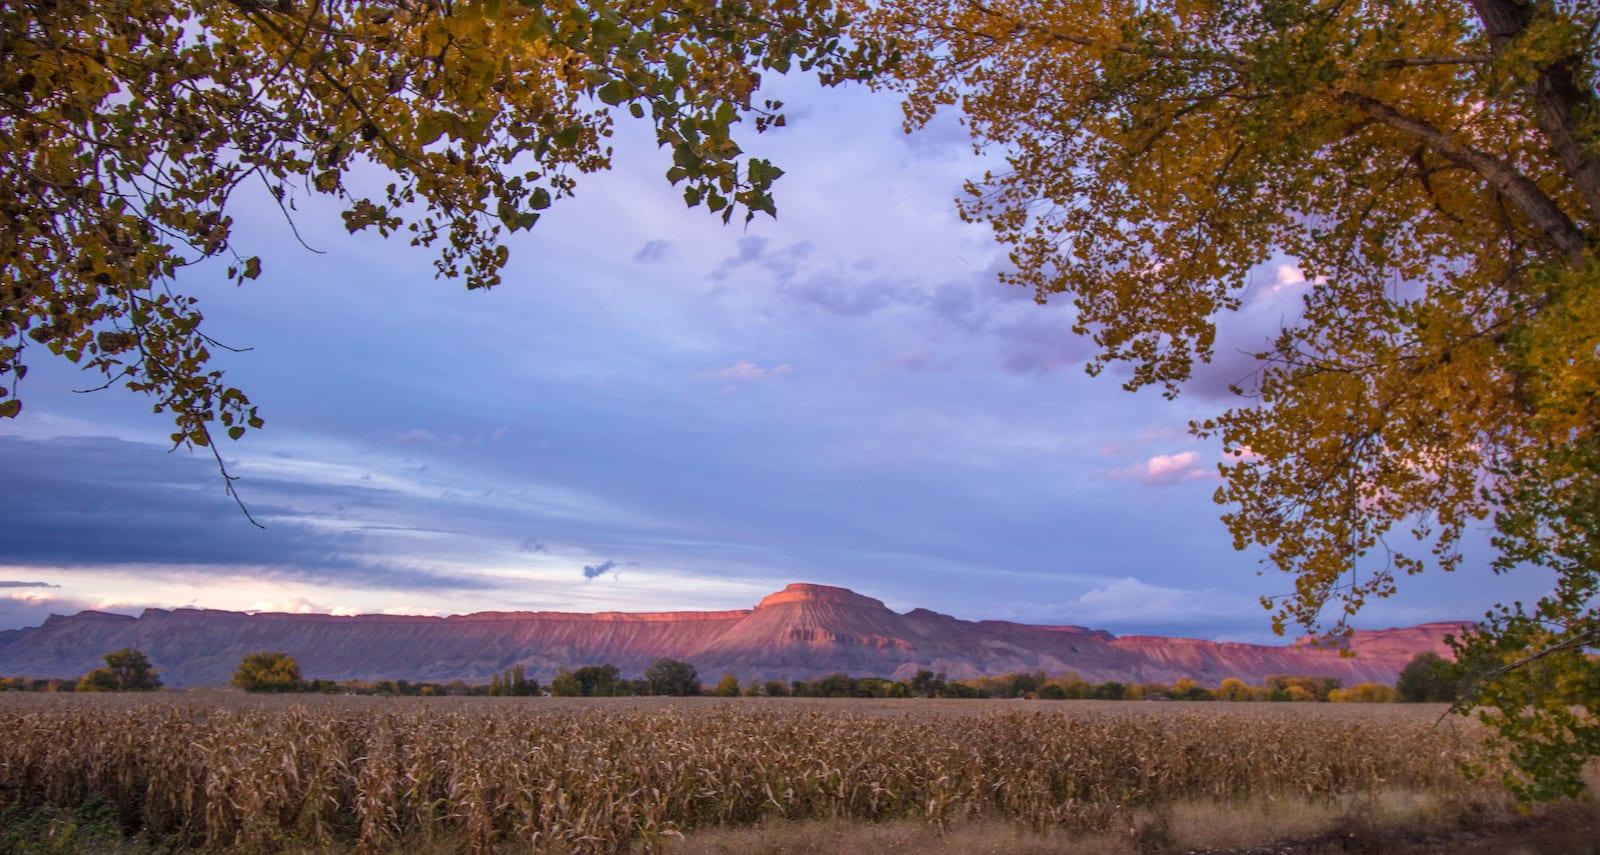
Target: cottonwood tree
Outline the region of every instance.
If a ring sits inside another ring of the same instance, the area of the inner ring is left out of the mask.
[[[174,287],[181,271],[215,259],[190,275],[245,283],[260,276],[264,264],[234,227],[235,200],[252,192],[288,217],[309,196],[335,199],[351,232],[370,231],[436,251],[435,272],[476,289],[495,286],[508,261],[507,236],[534,227],[546,210],[577,191],[576,175],[608,168],[613,123],[620,113],[651,124],[673,161],[665,177],[682,186],[685,200],[724,219],[776,211],[770,189],[782,171],[763,159],[745,157],[733,134],[746,119],[759,131],[785,123],[780,103],[755,98],[763,73],[802,69],[830,83],[863,73],[878,61],[868,48],[840,46],[844,18],[830,0],[538,0],[225,0],[28,0],[0,5],[0,392],[0,419],[19,415],[19,386],[35,346],[78,365],[102,381],[151,396],[155,411],[171,415],[173,445],[215,448],[216,429],[235,439],[264,423],[255,406],[211,364],[221,345],[203,329],[201,306]],[[370,194],[350,178],[357,170],[388,184]]]
[[[701,688],[700,681],[696,668],[692,664],[669,658],[663,658],[657,660],[644,670],[643,678],[648,684],[650,693],[654,695],[686,696],[699,694]]]
[[[254,652],[243,657],[231,681],[232,685],[250,692],[293,692],[302,690],[304,686],[298,662],[289,654],[282,652]]]
[[[81,677],[76,687],[76,691],[91,692],[153,691],[161,688],[162,683],[157,672],[152,666],[148,658],[142,651],[132,648],[124,648],[104,655],[105,666],[89,671]]]
[[[1251,400],[1192,427],[1197,436],[1220,438],[1226,458],[1217,497],[1237,548],[1261,548],[1267,561],[1294,576],[1294,593],[1267,601],[1276,627],[1338,632],[1364,605],[1430,564],[1456,569],[1469,525],[1493,521],[1497,572],[1548,572],[1553,592],[1532,605],[1499,607],[1458,643],[1463,657],[1500,663],[1467,699],[1512,746],[1523,796],[1576,792],[1584,759],[1600,754],[1599,696],[1571,709],[1572,688],[1594,684],[1600,542],[1600,110],[1596,87],[1600,3],[1567,0],[884,0],[862,19],[861,37],[896,41],[904,59],[888,83],[904,93],[907,129],[925,125],[940,108],[956,105],[976,145],[1002,150],[1005,164],[971,180],[957,204],[964,219],[990,225],[1015,267],[1001,278],[1076,307],[1075,330],[1098,346],[1089,372],[1124,366],[1127,386],[1177,395],[1196,363],[1214,357],[1218,315],[1241,308],[1248,271],[1279,253],[1296,259],[1306,279],[1302,311],[1257,352],[1259,370],[1235,386]]]

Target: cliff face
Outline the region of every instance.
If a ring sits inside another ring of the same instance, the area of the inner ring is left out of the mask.
[[[148,609],[137,618],[96,612],[51,617],[42,626],[0,635],[0,675],[68,678],[98,666],[103,653],[129,646],[145,651],[170,686],[225,684],[245,653],[277,649],[295,656],[307,678],[486,681],[490,675],[520,663],[537,679],[546,680],[558,670],[608,662],[633,676],[662,656],[693,662],[707,679],[726,671],[764,679],[812,678],[832,673],[906,677],[925,667],[958,679],[1022,670],[1073,671],[1092,681],[1168,682],[1185,677],[1212,684],[1230,675],[1254,682],[1273,674],[1325,675],[1354,681],[1392,682],[1409,658],[1425,649],[1447,654],[1442,638],[1463,625],[1447,623],[1357,633],[1350,644],[1354,657],[1311,645],[1264,646],[1149,636],[1120,637],[1076,626],[1038,626],[999,621],[970,622],[920,608],[900,615],[874,599],[837,587],[795,583],[761,601],[754,609],[717,612],[627,613],[487,612],[447,617],[246,613],[190,609]]]

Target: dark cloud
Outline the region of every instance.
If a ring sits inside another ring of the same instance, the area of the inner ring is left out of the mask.
[[[597,565],[584,565],[583,574],[586,580],[592,580],[623,567],[638,567],[638,562],[628,562],[622,563],[612,560],[608,560]]]
[[[884,278],[876,278],[863,281],[850,281],[830,276],[815,276],[799,282],[787,283],[779,287],[783,294],[790,299],[816,307],[835,315],[857,317],[870,314],[890,305],[898,303],[922,303],[925,299],[925,294]]]
[[[15,494],[29,497],[0,516],[0,542],[5,543],[5,561],[16,566],[83,566],[137,564],[251,568],[250,572],[275,578],[349,582],[384,588],[433,590],[483,587],[473,580],[444,576],[371,558],[366,526],[344,516],[343,510],[393,508],[402,501],[386,490],[252,476],[239,484],[253,513],[267,528],[253,528],[227,496],[214,465],[205,459],[165,451],[155,446],[108,438],[76,437],[34,440],[0,437],[0,466]],[[309,502],[333,509],[316,513],[299,509]]]
[[[633,255],[632,259],[635,263],[652,264],[667,260],[677,253],[673,241],[662,239],[653,239],[644,243],[638,251]]]
[[[519,552],[530,553],[548,553],[546,545],[532,537],[524,539],[519,548]]]
[[[724,280],[735,270],[752,266],[767,270],[780,282],[785,282],[796,276],[801,265],[814,251],[813,245],[805,241],[788,244],[771,251],[767,249],[772,243],[766,238],[752,236],[739,239],[737,253],[723,260],[711,275],[714,280]]]
[[[59,585],[38,581],[4,580],[0,580],[0,588],[59,588]]]
[[[6,642],[10,630],[41,625],[51,615],[68,615],[77,613],[91,608],[93,604],[75,599],[48,596],[23,599],[0,597],[0,646]],[[110,609],[125,613],[124,609]]]
[[[1042,314],[1031,315],[998,331],[1001,337],[1001,364],[1006,371],[1017,374],[1039,374],[1050,373],[1072,366],[1082,365],[1091,353],[1092,344],[1087,338],[1073,333],[1067,320],[1059,314],[1051,315]]]
[[[864,317],[895,306],[925,312],[968,333],[992,331],[998,318],[1038,312],[1027,289],[1004,284],[998,280],[998,274],[1007,268],[997,262],[942,282],[919,282],[879,271],[877,265],[867,258],[848,265],[837,265],[831,270],[800,271],[800,264],[811,252],[808,244],[798,244],[767,252],[765,240],[752,237],[748,260],[742,244],[741,254],[724,261],[725,269],[752,263],[774,272],[780,294],[795,302],[845,317]]]

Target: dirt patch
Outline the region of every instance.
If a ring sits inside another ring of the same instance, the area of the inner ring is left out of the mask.
[[[1600,811],[1590,804],[1547,809],[1530,816],[1471,825],[1448,832],[1422,832],[1404,829],[1342,829],[1307,838],[1283,840],[1265,845],[1240,848],[1183,850],[1192,855],[1392,855],[1455,855],[1459,853],[1493,853],[1507,855],[1600,855]]]

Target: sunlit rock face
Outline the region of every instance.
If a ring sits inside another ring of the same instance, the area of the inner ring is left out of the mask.
[[[1040,626],[1001,621],[967,621],[923,609],[897,614],[879,601],[840,587],[793,583],[747,610],[651,613],[484,612],[450,617],[257,613],[191,609],[148,609],[137,618],[94,612],[52,617],[41,626],[0,635],[0,676],[72,677],[97,666],[103,653],[129,646],[146,651],[169,686],[224,685],[245,653],[267,650],[285,651],[297,658],[307,678],[478,682],[519,663],[538,680],[587,664],[612,663],[632,677],[663,656],[690,661],[708,678],[729,670],[743,678],[806,679],[838,672],[859,676],[908,677],[924,667],[957,679],[1019,671],[1074,672],[1091,681],[1168,682],[1187,677],[1209,685],[1231,676],[1254,682],[1275,674],[1328,675],[1351,682],[1393,682],[1405,662],[1422,650],[1448,654],[1442,639],[1464,625],[1443,623],[1356,633],[1348,645],[1354,656],[1306,643],[1270,646],[1151,636],[1123,636],[1076,626]]]

